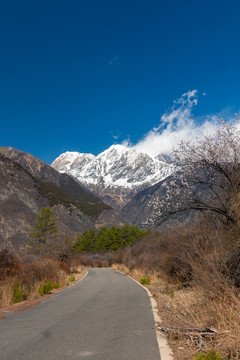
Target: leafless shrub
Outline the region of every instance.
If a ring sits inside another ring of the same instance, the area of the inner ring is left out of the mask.
[[[170,214],[174,214],[186,210],[194,210],[202,213],[206,213],[219,221],[224,221],[229,225],[239,223],[240,216],[239,207],[240,179],[240,132],[238,128],[238,124],[226,123],[223,120],[219,125],[215,133],[194,139],[193,141],[182,141],[172,154],[179,169],[178,175],[172,178],[171,182],[165,182],[163,185],[165,189],[165,199],[164,203],[159,200],[157,204],[159,216],[165,218]]]
[[[178,283],[182,283],[185,287],[189,284],[192,279],[192,267],[185,259],[185,261],[180,258],[176,256],[172,256],[166,261],[165,265],[165,269],[166,275],[174,281]]]
[[[0,274],[2,275],[0,279],[0,307],[8,306],[12,304],[13,289],[18,283],[24,291],[25,296],[29,298],[33,297],[37,292],[37,286],[45,280],[49,280],[55,283],[62,285],[66,282],[67,277],[70,272],[70,268],[67,264],[54,259],[46,258],[37,259],[32,258],[31,260],[23,255],[22,257],[14,255],[7,251],[3,251],[0,255],[1,262],[0,267]]]
[[[91,257],[85,254],[81,255],[79,255],[78,258],[79,264],[80,264],[86,267],[94,267],[94,259]]]
[[[20,261],[18,256],[14,253],[6,249],[3,249],[0,253],[0,280],[1,280],[8,276],[15,276],[17,273],[19,269],[20,265]]]
[[[227,354],[234,354],[240,347],[240,295],[239,290],[236,286],[236,276],[238,272],[239,258],[238,247],[233,248],[231,242],[232,232],[224,225],[216,228],[214,224],[205,222],[193,228],[182,229],[175,232],[171,229],[151,234],[128,249],[123,260],[124,265],[128,268],[131,275],[137,278],[140,273],[148,275],[151,279],[151,288],[154,293],[160,292],[168,305],[173,307],[177,312],[191,323],[200,328],[211,327],[229,332],[219,344],[215,342],[215,346],[219,346]],[[211,341],[208,344],[209,348],[213,345]],[[177,320],[173,318],[173,324]]]
[[[240,247],[238,246],[230,251],[221,265],[221,269],[222,273],[232,280],[235,286],[240,289]]]

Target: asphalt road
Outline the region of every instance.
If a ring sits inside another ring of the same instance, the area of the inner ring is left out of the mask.
[[[154,327],[153,317],[150,302],[144,290],[137,284],[126,276],[108,269],[90,269],[88,275],[84,280],[69,288],[44,300],[40,304],[21,312],[10,314],[6,319],[0,319],[0,360],[49,360],[53,359],[62,360],[75,359],[98,360],[159,360],[160,358]]]

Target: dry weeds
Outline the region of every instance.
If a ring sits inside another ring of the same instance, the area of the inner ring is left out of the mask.
[[[13,306],[13,295],[14,288],[18,283],[24,291],[24,297],[25,299],[23,308],[30,306],[36,302],[33,301],[40,298],[38,290],[44,280],[49,280],[54,283],[58,283],[61,289],[81,279],[85,273],[84,267],[79,265],[79,262],[75,261],[71,266],[56,260],[47,258],[41,258],[41,259],[16,256],[4,251],[2,255],[0,252],[0,307],[1,311]],[[70,274],[74,275],[76,281],[72,282],[69,279]],[[21,309],[21,304],[13,307],[14,308]]]
[[[204,230],[192,229],[188,232],[184,231],[177,234],[153,234],[145,240],[145,245],[142,241],[127,250],[122,265],[113,265],[113,269],[124,272],[139,281],[144,276],[151,278],[151,283],[148,287],[157,301],[160,316],[162,329],[167,335],[176,360],[188,360],[200,349],[213,349],[221,353],[228,359],[240,359],[240,291],[234,285],[236,278],[230,277],[227,270],[223,268],[224,260],[235,245],[226,230],[222,232],[205,226]],[[211,329],[215,333],[200,337],[192,331],[182,329],[191,328]],[[224,332],[221,336],[216,334]]]

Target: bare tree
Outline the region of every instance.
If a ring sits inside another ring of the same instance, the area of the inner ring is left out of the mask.
[[[73,252],[73,247],[76,241],[76,237],[72,234],[67,235],[69,236],[62,234],[58,234],[56,237],[47,243],[44,252],[45,257],[46,255],[59,260],[62,261],[67,261]]]
[[[178,175],[169,182],[162,185],[166,187],[166,197],[173,199],[165,209],[165,214],[172,214],[186,210],[195,210],[203,212],[209,212],[216,215],[223,220],[235,224],[239,222],[240,216],[240,138],[239,123],[233,123],[221,121],[215,132],[215,133],[198,138],[191,141],[184,141],[179,144],[178,148],[174,150],[172,154],[179,169]]]

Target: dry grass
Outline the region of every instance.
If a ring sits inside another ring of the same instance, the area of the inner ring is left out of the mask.
[[[230,259],[229,254],[236,254],[236,247],[237,241],[232,239],[232,231],[228,233],[225,229],[221,231],[205,224],[204,230],[199,228],[183,230],[177,234],[169,233],[155,233],[134,245],[126,251],[122,265],[113,265],[113,269],[124,272],[139,281],[144,276],[150,277],[151,281],[149,288],[157,299],[162,324],[170,328],[179,327],[186,327],[186,322],[194,327],[203,328],[214,328],[218,331],[230,331],[222,336],[207,337],[203,339],[203,349],[214,349],[220,352],[228,359],[240,359],[240,296],[239,289],[234,285],[238,280],[238,272],[232,270],[236,269],[236,263],[230,270],[225,259]],[[188,360],[197,352],[198,338],[191,340],[181,332],[177,334],[168,332],[169,341],[174,353],[174,359],[179,360]],[[177,313],[184,321],[176,317]],[[171,309],[175,314],[171,313],[167,308]]]
[[[122,272],[132,277],[138,281],[144,276],[144,271],[138,268],[130,270],[128,267],[123,264],[113,264],[112,267],[113,270]]]
[[[2,309],[13,305],[13,294],[15,286],[19,283],[24,292],[24,296],[23,300],[27,299],[31,301],[40,297],[38,290],[42,283],[46,280],[50,280],[51,282],[59,284],[60,288],[70,285],[69,275],[74,272],[75,281],[77,281],[84,275],[84,269],[77,261],[70,266],[65,263],[58,261],[54,259],[44,258],[39,259],[26,256],[15,255],[8,252],[4,251],[0,253],[0,308]]]
[[[16,283],[14,278],[12,278],[7,281],[1,282],[0,285],[0,308],[4,308],[9,306],[12,302],[13,290],[15,283]]]

